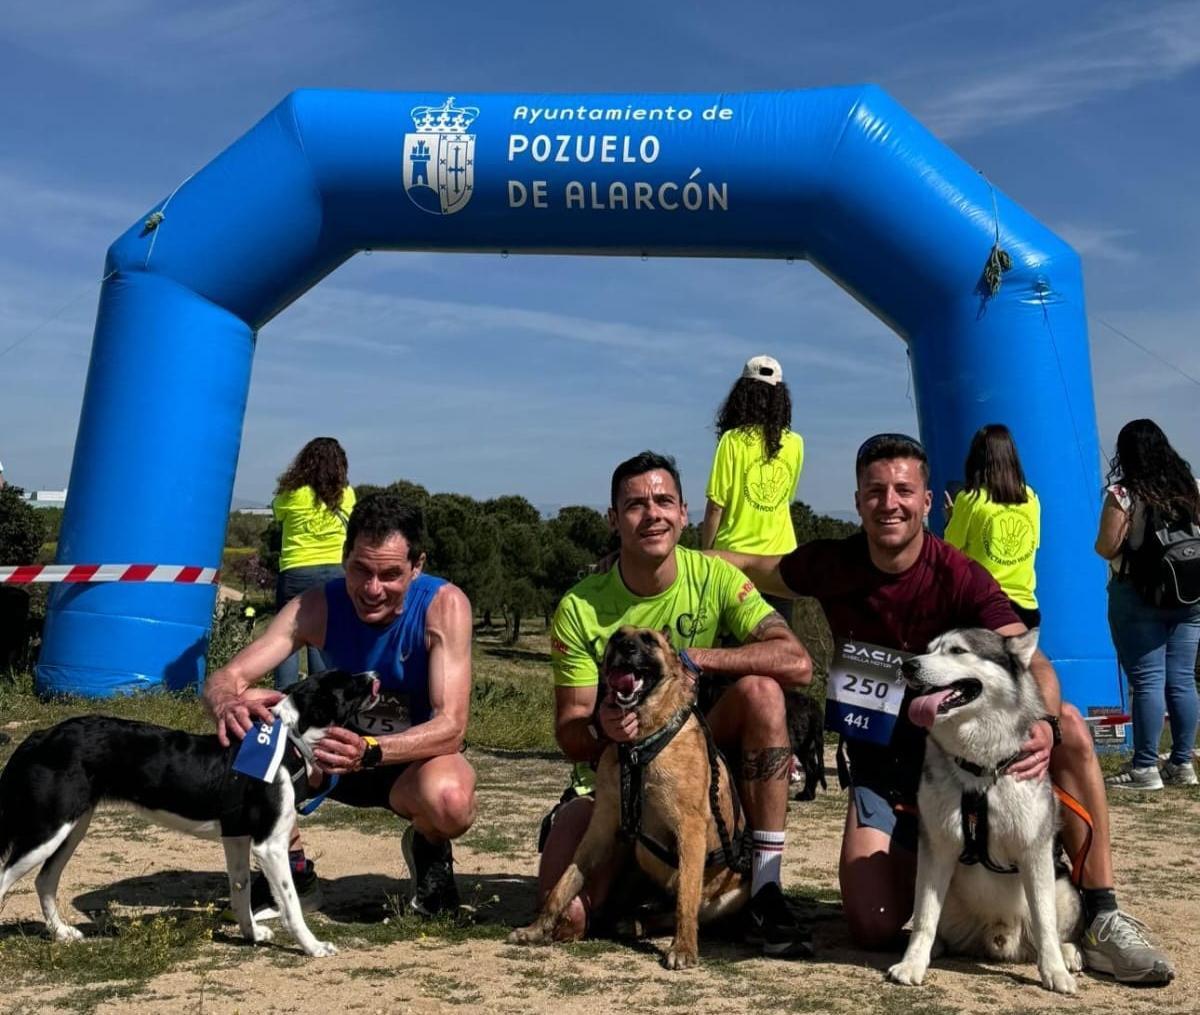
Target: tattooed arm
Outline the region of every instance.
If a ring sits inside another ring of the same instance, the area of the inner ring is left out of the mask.
[[[760,622],[743,645],[731,648],[689,648],[689,654],[708,675],[738,678],[749,675],[770,676],[786,689],[805,686],[811,681],[812,661],[807,650],[794,634],[785,620],[776,612],[772,612]]]

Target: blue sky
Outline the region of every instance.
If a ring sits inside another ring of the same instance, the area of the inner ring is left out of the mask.
[[[666,4],[459,3],[454,10],[387,2],[251,0],[164,4],[155,0],[69,1],[11,6],[0,30],[0,455],[8,480],[30,489],[63,487],[68,480],[105,248],[119,233],[297,87],[431,90],[460,96],[481,91],[744,91],[872,82],[882,86],[1008,195],[1074,244],[1083,257],[1100,436],[1107,450],[1126,419],[1150,414],[1200,469],[1199,386],[1120,338],[1117,328],[1194,377],[1200,377],[1200,214],[1196,110],[1200,97],[1200,5],[1193,3],[836,3],[767,2]],[[263,503],[286,462],[310,436],[329,433],[344,441],[355,482],[403,479],[481,497],[516,492],[539,504],[603,503],[615,461],[647,446],[677,455],[692,508],[700,507],[713,444],[711,417],[745,357],[767,351],[782,360],[808,450],[799,496],[823,511],[852,507],[852,451],[868,433],[917,426],[902,342],[808,264],[780,262],[379,253],[355,258],[262,329],[256,356],[234,497]]]

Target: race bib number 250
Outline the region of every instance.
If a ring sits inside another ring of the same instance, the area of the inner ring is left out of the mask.
[[[826,729],[852,739],[885,746],[890,741],[903,700],[906,687],[899,667],[911,654],[863,642],[842,639],[838,642],[829,673],[825,719]]]

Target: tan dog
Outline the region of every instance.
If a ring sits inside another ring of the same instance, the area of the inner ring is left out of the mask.
[[[663,633],[624,626],[609,639],[601,669],[601,695],[611,693],[619,706],[637,711],[639,740],[629,745],[608,745],[597,769],[595,805],[587,830],[570,864],[548,896],[535,922],[510,934],[510,944],[549,944],[559,919],[590,877],[633,834],[635,862],[648,876],[676,898],[675,937],[663,962],[669,969],[682,969],[698,963],[698,924],[731,914],[745,903],[750,889],[744,878],[729,867],[729,856],[716,854],[737,841],[737,809],[725,760],[715,754],[718,774],[718,810],[726,832],[723,841],[710,804],[711,765],[705,732],[692,708],[695,698],[694,684]],[[622,835],[621,755],[652,755],[641,773],[640,808],[625,800],[626,835]],[[667,861],[673,852],[678,867]]]

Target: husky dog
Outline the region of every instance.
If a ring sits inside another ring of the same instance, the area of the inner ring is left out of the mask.
[[[62,872],[86,832],[96,805],[128,806],[158,824],[200,836],[222,838],[231,890],[231,904],[244,937],[257,943],[271,940],[271,930],[254,921],[249,898],[249,859],[253,853],[269,883],[286,928],[310,957],[336,954],[334,945],[317,940],[305,923],[288,864],[287,847],[296,802],[308,795],[313,747],[332,725],[346,725],[378,700],[379,682],[374,675],[328,671],[303,682],[273,708],[287,738],[272,782],[247,777],[232,769],[240,744],[222,748],[215,734],[203,736],[136,721],[93,715],[66,720],[47,730],[33,732],[15,751],[0,776],[0,904],[11,885],[40,865],[36,886],[48,932],[59,941],[80,940],[82,933],[61,919],[55,897]],[[246,737],[268,737],[269,724],[255,727]]]
[[[1078,894],[1066,876],[1056,877],[1054,853],[1059,808],[1049,779],[1019,780],[1004,775],[1045,708],[1029,667],[1037,644],[1037,630],[1007,638],[986,630],[955,630],[932,641],[926,654],[906,661],[901,668],[915,696],[909,708],[909,718],[930,731],[918,796],[920,831],[912,937],[902,960],[888,970],[889,979],[904,984],[921,985],[937,943],[946,951],[1002,961],[1036,961],[1044,988],[1062,993],[1077,991],[1073,973],[1082,969],[1082,953],[1075,943],[1081,930],[1082,907]]]

